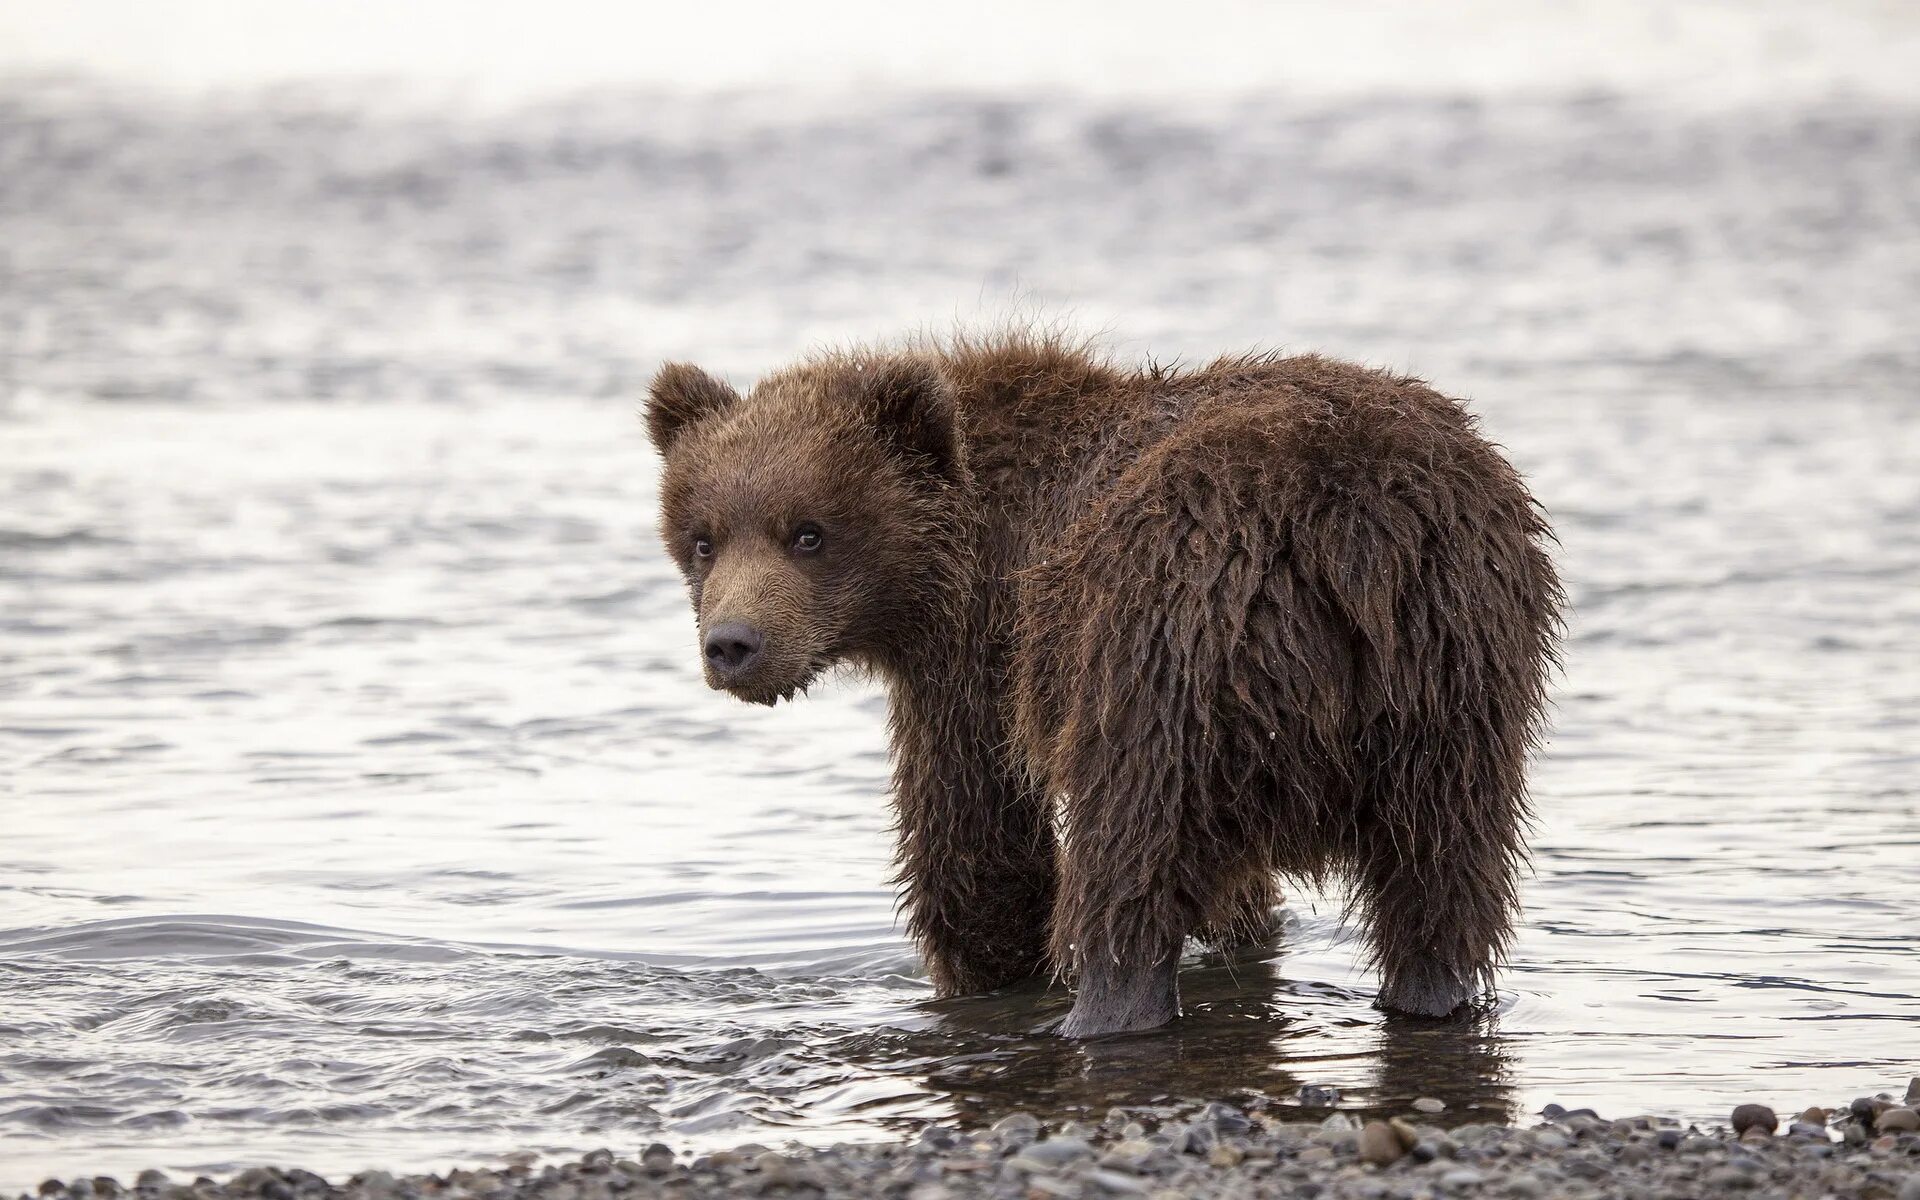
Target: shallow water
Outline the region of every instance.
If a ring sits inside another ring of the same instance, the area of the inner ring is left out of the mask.
[[[47,79],[0,92],[0,1188],[67,1173],[296,1162],[325,1171],[440,1166],[517,1149],[877,1137],[914,1123],[1336,1087],[1361,1108],[1438,1095],[1456,1116],[1519,1116],[1550,1100],[1707,1118],[1756,1095],[1792,1105],[1882,1089],[1920,1070],[1920,341],[1920,105],[1840,98],[1690,107],[1603,93],[1496,100],[1244,98],[1171,105],[1061,98],[592,95],[498,112],[383,113],[344,92],[293,88],[190,101]],[[1078,1046],[1034,1035],[1066,998],[1035,992],[936,1004],[892,913],[881,699],[857,680],[769,712],[703,690],[683,593],[651,536],[654,466],[632,412],[654,363],[689,355],[742,379],[808,346],[1024,306],[1115,328],[1118,352],[1190,357],[1278,342],[1413,368],[1472,398],[1557,520],[1575,610],[1551,743],[1537,762],[1537,873],[1497,1013],[1464,1027],[1378,1015],[1334,897],[1293,889],[1271,952],[1189,965],[1186,1018],[1169,1031]]]

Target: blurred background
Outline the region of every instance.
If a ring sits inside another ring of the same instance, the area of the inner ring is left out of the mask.
[[[1920,1007],[1920,682],[1920,12],[1903,3],[1015,4],[33,3],[0,3],[0,1017],[0,1189],[74,1172],[300,1163],[323,1171],[450,1165],[512,1150],[879,1137],[920,1123],[1217,1098],[1295,1104],[1300,1085],[1338,1087],[1356,1110],[1439,1096],[1459,1119],[1515,1118],[1548,1102],[1703,1118],[1764,1090],[1791,1111],[1903,1082]],[[1104,337],[1117,356],[1197,359],[1253,348],[1315,349],[1422,374],[1473,403],[1552,513],[1575,609],[1552,739],[1536,765],[1537,873],[1497,1012],[1465,1027],[1398,1022],[1375,1013],[1336,895],[1293,889],[1275,945],[1242,961],[1189,964],[1189,1016],[1168,1032],[1081,1048],[1034,1035],[1064,998],[1039,992],[937,1004],[892,917],[882,700],[857,679],[799,706],[750,711],[702,689],[686,598],[652,535],[655,465],[633,414],[658,362],[689,357],[739,382],[814,347],[1011,319],[1056,321]]]

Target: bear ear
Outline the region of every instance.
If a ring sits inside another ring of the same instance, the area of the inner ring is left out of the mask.
[[[961,449],[952,388],[931,363],[915,358],[899,358],[871,366],[864,371],[866,395],[878,433],[894,448],[925,461],[940,477],[953,478],[960,470]]]
[[[723,410],[738,400],[740,396],[732,387],[692,364],[674,362],[663,365],[655,375],[649,387],[645,416],[650,436],[657,450],[664,454],[684,429]]]

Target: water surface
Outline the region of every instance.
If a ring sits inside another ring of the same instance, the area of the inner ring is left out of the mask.
[[[324,1171],[441,1166],[514,1150],[881,1137],[913,1123],[1338,1088],[1360,1108],[1438,1095],[1456,1116],[1519,1116],[1550,1100],[1706,1119],[1756,1095],[1795,1107],[1901,1083],[1920,1059],[1920,396],[1920,106],[1844,95],[1686,107],[1620,93],[1322,99],[1267,93],[1179,104],[1037,96],[594,93],[489,112],[388,112],[348,91],[298,87],[193,99],[45,79],[0,91],[0,1187],[68,1173],[296,1162]],[[1574,610],[1552,741],[1537,762],[1537,872],[1497,1013],[1463,1027],[1382,1018],[1334,897],[1293,889],[1268,951],[1188,966],[1189,1015],[1172,1030],[1078,1047],[1033,1034],[1066,1000],[1041,991],[937,1004],[892,912],[882,700],[859,680],[769,712],[703,689],[684,594],[651,535],[655,467],[633,414],[645,377],[663,357],[694,357],[742,381],[810,345],[1005,313],[1012,306],[1112,328],[1116,352],[1174,358],[1278,344],[1419,370],[1474,403],[1555,517]]]

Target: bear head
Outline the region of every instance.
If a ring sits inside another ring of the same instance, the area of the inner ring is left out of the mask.
[[[912,356],[844,357],[788,369],[763,380],[744,395],[697,367],[676,363],[663,366],[650,385],[645,422],[663,462],[659,532],[690,587],[706,682],[747,701],[769,704],[803,690],[831,666],[881,667],[930,638],[961,544],[956,498],[967,485],[952,389],[932,363]]]

